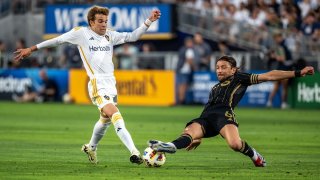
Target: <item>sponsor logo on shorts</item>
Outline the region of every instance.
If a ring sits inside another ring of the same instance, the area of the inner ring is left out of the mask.
[[[228,111],[225,112],[225,117],[229,120],[233,121],[233,117],[232,113],[231,113]]]

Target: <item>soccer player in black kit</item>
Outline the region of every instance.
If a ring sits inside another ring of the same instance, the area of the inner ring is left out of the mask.
[[[187,148],[186,150],[196,149],[200,144],[202,138],[206,138],[213,137],[220,134],[234,151],[237,151],[251,158],[255,166],[260,167],[266,166],[266,161],[255,149],[248,145],[248,143],[240,138],[238,130],[238,124],[235,118],[234,109],[243,96],[248,86],[267,81],[274,81],[314,74],[314,68],[309,66],[308,66],[301,70],[291,71],[285,71],[275,70],[260,74],[252,74],[239,72],[234,58],[230,56],[221,56],[216,63],[216,72],[219,82],[219,83],[212,87],[208,101],[204,108],[204,109],[199,118],[191,120],[186,126],[181,136],[171,142],[164,143],[164,142],[156,140],[149,140],[149,146],[153,149],[159,152],[175,153],[177,149]]]

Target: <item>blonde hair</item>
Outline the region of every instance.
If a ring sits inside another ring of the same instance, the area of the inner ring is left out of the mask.
[[[109,9],[104,7],[98,6],[93,6],[89,11],[87,16],[87,20],[90,27],[91,26],[90,23],[90,21],[94,21],[95,19],[95,15],[98,14],[102,14],[108,16],[109,13]]]

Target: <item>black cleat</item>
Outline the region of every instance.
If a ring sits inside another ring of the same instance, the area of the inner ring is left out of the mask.
[[[139,165],[143,163],[143,159],[139,156],[134,154],[135,155],[131,155],[130,157],[130,161],[131,163],[135,163]]]

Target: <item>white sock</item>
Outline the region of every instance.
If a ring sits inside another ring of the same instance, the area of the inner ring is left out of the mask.
[[[135,154],[139,153],[139,152],[135,146],[131,136],[129,132],[128,131],[125,126],[124,121],[120,113],[118,112],[116,113],[114,113],[112,117],[112,122],[114,122],[114,126],[116,133],[122,142],[127,148],[130,152],[131,154]]]
[[[90,148],[93,150],[95,150],[99,142],[105,134],[107,130],[111,123],[110,121],[108,122],[105,121],[109,119],[104,118],[100,118],[96,123],[94,127],[91,139],[89,143]]]

